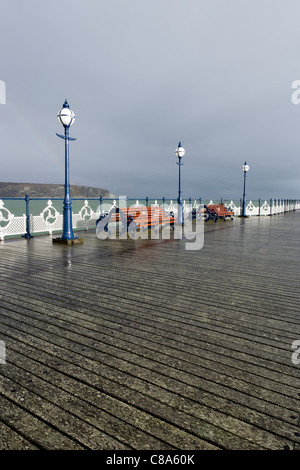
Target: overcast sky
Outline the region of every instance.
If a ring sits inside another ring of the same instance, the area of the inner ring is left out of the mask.
[[[182,172],[183,198],[236,199],[242,197],[243,174],[242,165],[246,159],[250,167],[247,178],[247,198],[300,198],[300,106],[292,103],[292,83],[300,78],[300,0],[92,0],[78,1],[4,0],[1,6],[0,24],[1,58],[0,79],[6,84],[6,104],[0,104],[1,181],[48,183],[64,183],[64,143],[55,134],[64,132],[56,117],[66,97],[77,118],[69,133],[78,140],[70,143],[71,183],[105,188],[116,195],[127,195],[134,198],[151,197],[178,197],[178,169],[174,152],[180,140],[186,151]]]

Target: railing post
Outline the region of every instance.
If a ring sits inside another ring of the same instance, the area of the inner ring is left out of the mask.
[[[162,198],[163,204],[163,210],[165,210],[165,197]]]
[[[146,207],[148,207],[148,203],[149,199],[147,196],[145,199],[146,203]]]
[[[27,239],[33,238],[33,237],[30,232],[30,218],[29,207],[29,203],[30,199],[28,194],[26,194],[24,200],[25,198],[26,206],[26,234],[25,234],[21,236]]]
[[[99,198],[100,202],[100,216],[102,216],[103,212],[103,198],[101,194]]]
[[[261,214],[261,200],[260,197],[258,201],[259,205],[258,216],[262,215]]]
[[[270,216],[274,215],[272,214],[273,210],[272,211],[272,206],[273,202],[271,197],[270,202]]]

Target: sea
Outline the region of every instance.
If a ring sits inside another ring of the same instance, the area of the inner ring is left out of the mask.
[[[24,198],[0,198],[3,204],[3,207],[16,216],[21,216],[26,213],[26,204]],[[78,213],[84,205],[86,199],[90,208],[95,212],[99,212],[100,206],[100,202],[99,198],[89,198],[91,199],[83,198],[72,198],[72,209],[73,213]],[[29,213],[32,215],[40,215],[47,206],[49,198],[32,198],[29,203]],[[168,208],[172,201],[175,207],[177,203],[177,197],[172,198],[166,198],[163,202],[163,198],[153,199],[148,198],[148,204],[149,206],[156,203],[162,206],[165,204],[165,208]],[[52,205],[59,213],[63,214],[63,198],[56,199],[54,197],[51,201]],[[135,205],[137,202],[142,205],[146,205],[146,198],[128,198],[128,206]],[[117,206],[118,204],[118,198],[102,198],[103,207],[112,205],[115,199]],[[197,205],[201,204],[207,204],[212,200],[199,198],[195,199],[191,198],[192,207],[196,203]],[[235,206],[239,207],[241,201],[237,200],[232,200]],[[225,205],[227,205],[232,201],[228,200],[222,200]],[[190,203],[189,198],[183,199],[188,205]],[[213,199],[213,203],[220,203],[221,200]],[[258,201],[252,201],[255,206],[258,206]]]

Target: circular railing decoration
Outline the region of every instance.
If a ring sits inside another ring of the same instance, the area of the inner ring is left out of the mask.
[[[231,202],[227,205],[227,209],[233,211],[235,211],[237,209],[233,201],[231,199]]]
[[[250,212],[253,212],[255,208],[254,204],[253,204],[251,200],[247,206],[247,210]]]
[[[57,221],[59,214],[55,207],[52,206],[52,201],[50,200],[48,200],[47,205],[40,215],[47,226],[51,226],[52,225]]]
[[[265,201],[261,208],[262,210],[266,212],[268,211],[270,207],[267,202],[268,201]]]
[[[85,200],[84,205],[79,212],[79,213],[81,220],[85,220],[87,221],[91,219],[94,213],[90,206],[89,207],[88,202],[89,201]]]
[[[9,210],[4,207],[4,203],[1,199],[0,202],[0,228],[5,229],[3,228],[7,228],[10,224],[14,216]]]

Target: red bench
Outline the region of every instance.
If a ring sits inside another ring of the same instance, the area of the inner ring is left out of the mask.
[[[152,228],[157,228],[169,225],[174,229],[174,223],[176,223],[176,219],[173,214],[169,215],[163,208],[154,206],[155,207],[134,207],[116,208],[112,208],[109,213],[97,220],[96,226],[100,220],[107,219],[107,222],[103,229],[107,232],[109,223],[123,223],[123,231],[126,226],[126,230],[135,231],[138,229],[143,230],[147,230]]]
[[[215,221],[216,223],[219,218],[224,220],[225,222],[226,218],[231,218],[229,219],[233,220],[234,212],[227,209],[223,203],[219,204],[213,205],[215,204],[204,205],[205,213],[205,220],[206,222],[211,219]]]

